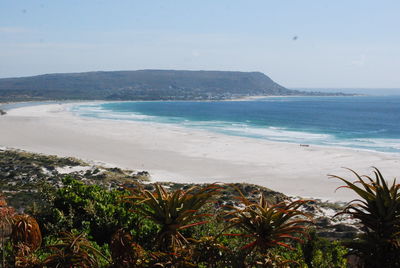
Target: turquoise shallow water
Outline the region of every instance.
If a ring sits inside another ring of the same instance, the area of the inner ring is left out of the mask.
[[[74,105],[71,109],[74,113],[82,116],[116,120],[127,120],[173,124],[191,128],[202,129],[225,134],[275,141],[358,148],[386,152],[400,153],[400,97],[396,96],[379,97],[375,96],[359,96],[355,97],[282,97],[270,98],[254,101],[214,102],[114,102]]]

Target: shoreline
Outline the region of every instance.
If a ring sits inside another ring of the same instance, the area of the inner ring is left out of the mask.
[[[339,143],[313,143],[313,141],[289,140],[291,139],[283,140],[279,140],[273,139],[266,137],[259,137],[251,135],[235,134],[228,134],[223,132],[210,130],[204,128],[199,131],[211,132],[210,133],[226,135],[228,136],[245,137],[252,139],[259,139],[275,143],[297,145],[307,147],[314,146],[322,149],[327,148],[333,148],[368,152],[382,154],[397,156],[400,156],[400,147],[399,151],[379,150],[371,146],[359,147],[358,148],[355,144],[346,146]],[[175,125],[190,131],[194,129],[186,126],[179,125],[178,123],[160,120],[156,121],[137,120],[127,119],[123,119],[120,118],[116,120],[123,120],[129,122],[138,122],[146,124],[157,124],[161,126],[167,126]],[[70,102],[64,102],[64,104],[70,104],[74,106],[76,104],[82,105],[83,104],[90,105],[94,103],[98,104],[117,103],[146,102],[187,102],[185,101],[164,101],[159,101],[92,101]],[[287,130],[290,132],[296,132],[301,135],[302,133],[314,135],[331,135],[333,134],[321,133],[304,132],[301,130]],[[87,118],[103,120],[113,120],[108,117],[104,117],[88,116],[84,115],[81,117]],[[254,96],[255,98],[260,99],[265,99],[265,96]],[[296,98],[302,96],[285,96],[285,98],[290,97]],[[283,97],[281,96],[268,96],[274,98]],[[148,117],[160,117],[162,116],[154,115]],[[235,100],[225,100],[229,102],[231,101],[234,102]],[[386,138],[374,138],[377,140]],[[244,100],[236,100],[238,101],[247,101],[243,99]],[[251,102],[251,99],[246,100]],[[208,102],[215,102],[213,101],[205,101]],[[379,149],[379,146],[374,147]],[[188,101],[191,102],[196,102],[196,101]],[[223,102],[222,100],[217,102]],[[255,128],[259,128],[256,125]],[[204,101],[197,101],[200,102]]]
[[[168,181],[193,183],[212,182],[245,182],[261,185],[288,195],[316,198],[334,201],[348,201],[356,197],[348,190],[340,190],[335,193],[335,189],[343,184],[339,181],[327,178],[327,174],[333,174],[353,179],[352,174],[340,167],[345,166],[351,168],[361,174],[370,175],[372,170],[371,166],[377,166],[388,180],[393,179],[397,172],[396,168],[400,162],[400,155],[395,154],[344,148],[334,148],[314,145],[307,147],[302,147],[297,144],[275,142],[220,134],[155,123],[86,118],[75,116],[66,109],[74,103],[46,104],[36,106],[28,106],[8,110],[8,115],[0,117],[0,147],[20,149],[39,153],[78,157],[86,161],[105,163],[115,166],[150,172],[153,181]]]
[[[176,99],[178,100],[161,100],[163,99],[157,100],[118,100],[88,99],[74,99],[56,100],[58,99],[52,100],[36,100],[18,101],[14,101],[4,102],[0,101],[0,107],[3,105],[16,105],[25,103],[29,104],[30,103],[34,104],[37,103],[76,103],[89,102],[87,103],[96,102],[214,102],[233,101],[231,102],[238,101],[248,101],[261,99],[274,98],[278,98],[282,97],[286,98],[307,97],[367,97],[372,95],[360,94],[353,94],[351,95],[259,95],[245,96],[236,98],[224,99],[202,99],[198,100],[192,99],[182,100]],[[380,96],[387,96],[385,95],[377,95]]]

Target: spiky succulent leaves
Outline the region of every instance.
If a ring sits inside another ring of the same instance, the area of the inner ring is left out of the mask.
[[[290,241],[303,241],[297,236],[300,234],[305,234],[304,230],[310,222],[307,215],[299,209],[303,204],[309,201],[303,200],[299,200],[288,203],[283,202],[276,204],[269,204],[262,194],[257,203],[249,200],[239,191],[240,195],[239,199],[241,200],[244,207],[230,207],[233,211],[228,214],[233,217],[228,220],[232,223],[229,227],[235,227],[240,229],[243,233],[233,234],[226,234],[230,236],[239,236],[251,238],[251,242],[242,247],[242,249],[251,251],[257,249],[262,253],[266,252],[271,248],[278,246],[282,246],[291,249]]]
[[[32,217],[28,215],[16,215],[13,219],[12,233],[11,236],[14,245],[17,246],[20,242],[30,248],[30,252],[34,252],[40,247],[42,240],[41,232],[38,224],[36,220]],[[18,247],[15,247],[16,252],[18,249]]]
[[[14,249],[17,248],[15,256],[15,261],[14,266],[17,268],[31,268],[42,267],[41,264],[40,260],[38,258],[35,254],[31,254],[31,249],[27,244],[21,243],[16,244],[18,245],[14,245]]]
[[[352,182],[339,176],[331,175],[329,176],[343,181],[346,185],[338,188],[348,188],[355,192],[360,198],[351,201],[340,214],[347,214],[360,221],[363,226],[364,235],[362,240],[354,243],[349,244],[353,252],[364,257],[370,263],[379,261],[381,266],[387,261],[394,261],[390,265],[396,264],[400,266],[400,259],[397,254],[400,254],[400,185],[394,180],[390,187],[378,169],[374,167],[374,178],[367,176],[361,176],[354,171],[349,169],[356,177],[358,181]]]
[[[183,247],[188,243],[187,239],[182,235],[181,230],[206,223],[208,222],[200,219],[212,215],[206,214],[200,214],[199,210],[219,191],[220,187],[214,184],[206,187],[193,187],[185,191],[181,190],[177,190],[173,192],[168,192],[165,188],[156,183],[154,193],[139,187],[131,190],[132,194],[125,199],[137,202],[137,211],[150,219],[161,227],[156,239],[157,244],[161,250],[171,250],[175,252]],[[144,207],[139,205],[144,203]]]
[[[61,234],[60,242],[53,245],[47,247],[52,251],[52,255],[49,256],[45,259],[44,264],[47,267],[63,267],[67,268],[83,267],[81,268],[99,267],[99,258],[107,259],[102,253],[92,246],[90,242],[86,239],[84,234],[77,235],[69,232],[66,232]]]

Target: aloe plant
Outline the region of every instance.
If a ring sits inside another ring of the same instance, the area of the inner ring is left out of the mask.
[[[31,248],[25,244],[21,243],[19,243],[15,246],[18,248],[14,257],[15,257],[15,262],[14,264],[15,268],[41,268],[42,266],[41,262],[38,257],[37,255],[33,254],[32,255]]]
[[[374,167],[374,178],[367,176],[361,176],[354,171],[349,169],[353,173],[357,179],[354,183],[344,178],[334,175],[330,175],[331,178],[337,178],[346,184],[340,188],[347,188],[355,192],[360,198],[351,201],[340,214],[347,214],[360,221],[362,225],[364,234],[359,241],[348,243],[352,253],[360,256],[363,262],[366,267],[400,267],[400,186],[395,179],[391,185],[388,184],[378,169]]]
[[[238,190],[241,195],[237,198],[243,203],[237,207],[231,206],[232,212],[227,214],[232,217],[229,220],[231,224],[229,227],[235,227],[243,232],[226,235],[245,237],[252,240],[241,248],[247,251],[258,250],[261,254],[266,254],[270,248],[281,246],[292,249],[288,241],[302,241],[297,235],[301,234],[305,234],[304,230],[307,224],[312,221],[303,217],[309,217],[304,213],[298,209],[308,201],[304,200],[299,200],[287,203],[283,202],[272,204],[268,203],[264,195],[261,195],[258,202],[253,202],[248,199]]]
[[[45,259],[43,263],[45,267],[75,268],[94,268],[99,267],[99,259],[102,258],[107,260],[107,258],[91,244],[89,240],[87,240],[84,234],[75,234],[67,232],[64,232],[58,243],[48,246],[48,247],[53,253]]]
[[[185,191],[181,190],[177,190],[173,192],[168,192],[165,188],[156,183],[154,193],[139,186],[134,189],[130,189],[132,195],[125,198],[128,201],[134,201],[137,205],[137,211],[157,224],[161,227],[156,238],[156,242],[160,250],[176,252],[184,247],[188,242],[187,238],[180,232],[183,230],[198,225],[208,223],[201,218],[211,215],[198,213],[199,211],[218,191],[220,187],[214,184],[206,187],[193,187]]]

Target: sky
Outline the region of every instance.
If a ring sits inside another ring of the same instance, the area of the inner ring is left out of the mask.
[[[400,0],[394,0],[182,0],[110,0],[106,1],[80,0],[0,0],[0,78],[37,75],[47,73],[151,69],[253,71],[263,72],[281,85],[291,88],[400,88]]]

